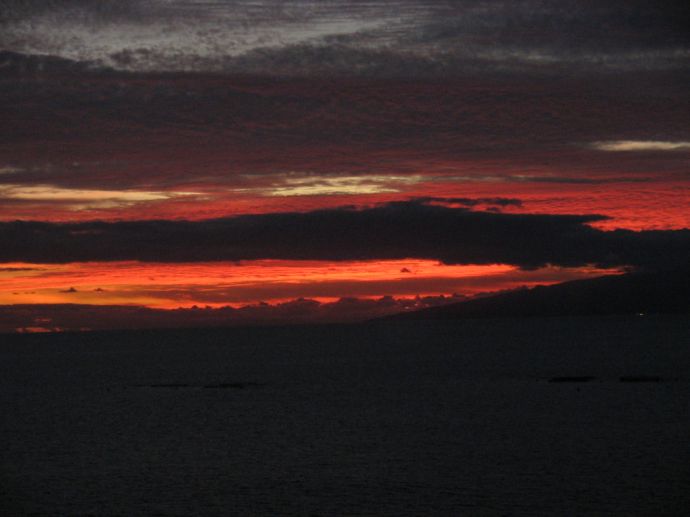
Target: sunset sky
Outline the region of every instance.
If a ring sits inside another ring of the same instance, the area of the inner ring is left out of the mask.
[[[690,10],[686,2],[609,1],[389,0],[369,1],[187,0],[0,0],[0,331],[58,329],[161,324],[161,310],[209,306],[210,323],[356,320],[520,287],[686,263],[690,252]],[[180,322],[190,311],[173,311]]]

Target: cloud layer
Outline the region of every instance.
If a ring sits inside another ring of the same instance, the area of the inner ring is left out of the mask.
[[[5,0],[0,5],[0,47],[21,52],[48,54],[135,71],[187,70],[298,75],[314,74],[411,76],[450,75],[490,69],[498,71],[568,67],[579,69],[638,69],[681,68],[687,63],[690,38],[686,29],[690,18],[686,1],[651,2],[623,0],[601,3],[576,1],[418,0],[332,1],[300,0],[285,2],[278,0],[219,0],[206,2],[153,0],[88,2],[83,0],[42,1]]]
[[[334,302],[323,303],[307,298],[301,298],[277,304],[259,303],[236,308],[228,307],[213,309],[209,307],[166,310],[132,306],[102,306],[71,304],[0,305],[0,333],[125,329],[195,328],[213,326],[325,323],[362,321],[406,311],[435,307],[464,300],[459,296],[429,296],[410,299],[400,299],[387,296],[376,299],[342,298]]]
[[[342,177],[330,190],[356,188],[359,175],[365,175],[379,187],[386,188],[386,178],[394,178],[399,186],[420,179],[419,175],[447,176],[455,181],[508,179],[538,182],[568,178],[608,180],[687,177],[687,147],[661,153],[653,142],[690,142],[687,77],[630,73],[619,77],[603,76],[575,80],[568,78],[546,80],[518,75],[513,78],[476,78],[448,81],[360,81],[233,79],[210,76],[53,76],[0,80],[0,172],[0,182],[10,184],[19,182],[83,189],[179,189],[190,183],[239,189],[266,188],[276,192],[299,189],[300,183]],[[617,153],[600,151],[601,143],[636,142],[637,153]]]
[[[425,204],[418,201],[393,203],[368,209],[326,209],[303,213],[274,213],[201,221],[142,221],[111,223],[96,222],[63,224],[31,222],[0,223],[0,261],[13,262],[51,263],[136,260],[154,262],[222,261],[264,259],[317,260],[357,260],[415,258],[434,259],[449,264],[508,264],[530,269],[549,264],[570,267],[592,264],[603,267],[634,266],[653,268],[686,263],[690,257],[690,230],[633,232],[621,230],[606,232],[587,226],[604,218],[596,215],[522,215],[471,211],[467,209]]]

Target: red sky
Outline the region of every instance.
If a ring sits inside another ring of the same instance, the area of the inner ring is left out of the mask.
[[[508,32],[503,22],[515,18],[510,6],[462,4],[461,12],[436,2],[401,2],[398,11],[343,2],[319,9],[309,8],[303,27],[274,13],[243,24],[232,21],[237,13],[190,4],[184,18],[158,3],[156,21],[116,16],[76,3],[67,10],[16,10],[16,16],[0,20],[0,50],[7,50],[0,60],[0,202],[0,305],[33,304],[26,327],[41,327],[42,306],[60,304],[129,305],[166,309],[197,306],[223,307],[309,298],[326,304],[347,297],[370,299],[481,293],[592,276],[663,260],[669,242],[682,251],[690,223],[690,100],[687,90],[687,35],[674,25],[671,9],[650,14],[624,4],[573,13],[548,12],[558,31],[536,14],[545,6],[519,7],[526,31]],[[177,226],[167,230],[160,254],[136,252],[138,238],[144,247],[163,238],[155,221],[195,221],[213,237],[174,239]],[[123,38],[96,41],[73,13],[95,18]],[[603,15],[614,29],[608,34],[590,34],[582,29]],[[386,246],[366,228],[370,213],[385,234]],[[274,237],[276,246],[251,233],[257,223]],[[634,30],[636,16],[650,21],[645,31]],[[17,221],[46,223],[37,230]],[[309,220],[303,228],[279,226]],[[104,228],[91,226],[96,220],[114,224]],[[194,19],[194,30],[180,30]],[[633,256],[638,243],[644,257]]]

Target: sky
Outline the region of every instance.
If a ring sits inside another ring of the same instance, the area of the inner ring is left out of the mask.
[[[650,270],[687,264],[690,253],[690,11],[687,2],[616,1],[382,0],[282,0],[0,0],[0,331],[32,331],[118,327],[361,320],[385,314],[453,302],[500,291],[634,270]]]

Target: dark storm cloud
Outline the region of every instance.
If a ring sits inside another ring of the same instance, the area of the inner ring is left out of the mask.
[[[401,202],[360,210],[346,208],[321,210],[304,213],[280,213],[242,216],[194,222],[180,221],[97,222],[66,224],[31,222],[0,223],[0,261],[51,262],[136,260],[170,262],[266,259],[355,260],[413,258],[435,259],[450,264],[480,264],[503,263],[533,269],[548,264],[563,266],[579,265],[661,267],[687,262],[690,257],[690,230],[633,232],[621,230],[605,232],[586,225],[606,218],[600,216],[514,215],[486,212],[409,202]]]
[[[113,76],[0,80],[0,167],[15,172],[0,174],[0,183],[50,184],[75,188],[164,188],[199,179],[232,187],[250,187],[241,175],[289,172],[328,174],[397,174],[444,167],[456,159],[464,163],[463,174],[478,176],[510,176],[517,181],[588,181],[636,175],[687,174],[687,152],[611,153],[592,148],[592,142],[616,140],[690,141],[687,82],[666,73],[654,78],[632,73],[584,80],[523,78],[492,80],[477,78],[439,82],[427,81],[234,80],[207,76]],[[558,175],[544,177],[544,167],[558,170]]]
[[[459,198],[455,197],[451,198],[447,197],[418,197],[411,200],[416,202],[425,204],[430,203],[435,203],[460,205],[467,207],[475,207],[481,205],[486,205],[498,207],[509,207],[507,206],[521,207],[523,202],[519,199],[511,198]]]
[[[428,23],[418,32],[417,40],[452,47],[453,43],[467,42],[476,50],[495,48],[494,59],[510,59],[509,55],[500,56],[502,52],[521,58],[538,62],[540,58],[582,59],[596,55],[601,56],[623,52],[686,48],[690,40],[686,28],[690,13],[687,3],[680,1],[658,2],[621,0],[602,2],[593,2],[578,0],[560,0],[556,1],[484,2],[457,2],[445,16],[439,16]],[[529,51],[536,53],[529,57]]]
[[[25,20],[51,13],[56,14],[62,12],[74,14],[78,12],[92,12],[94,17],[100,17],[106,19],[115,19],[134,12],[137,2],[132,0],[100,0],[96,1],[90,0],[0,0],[0,22],[9,23]]]

